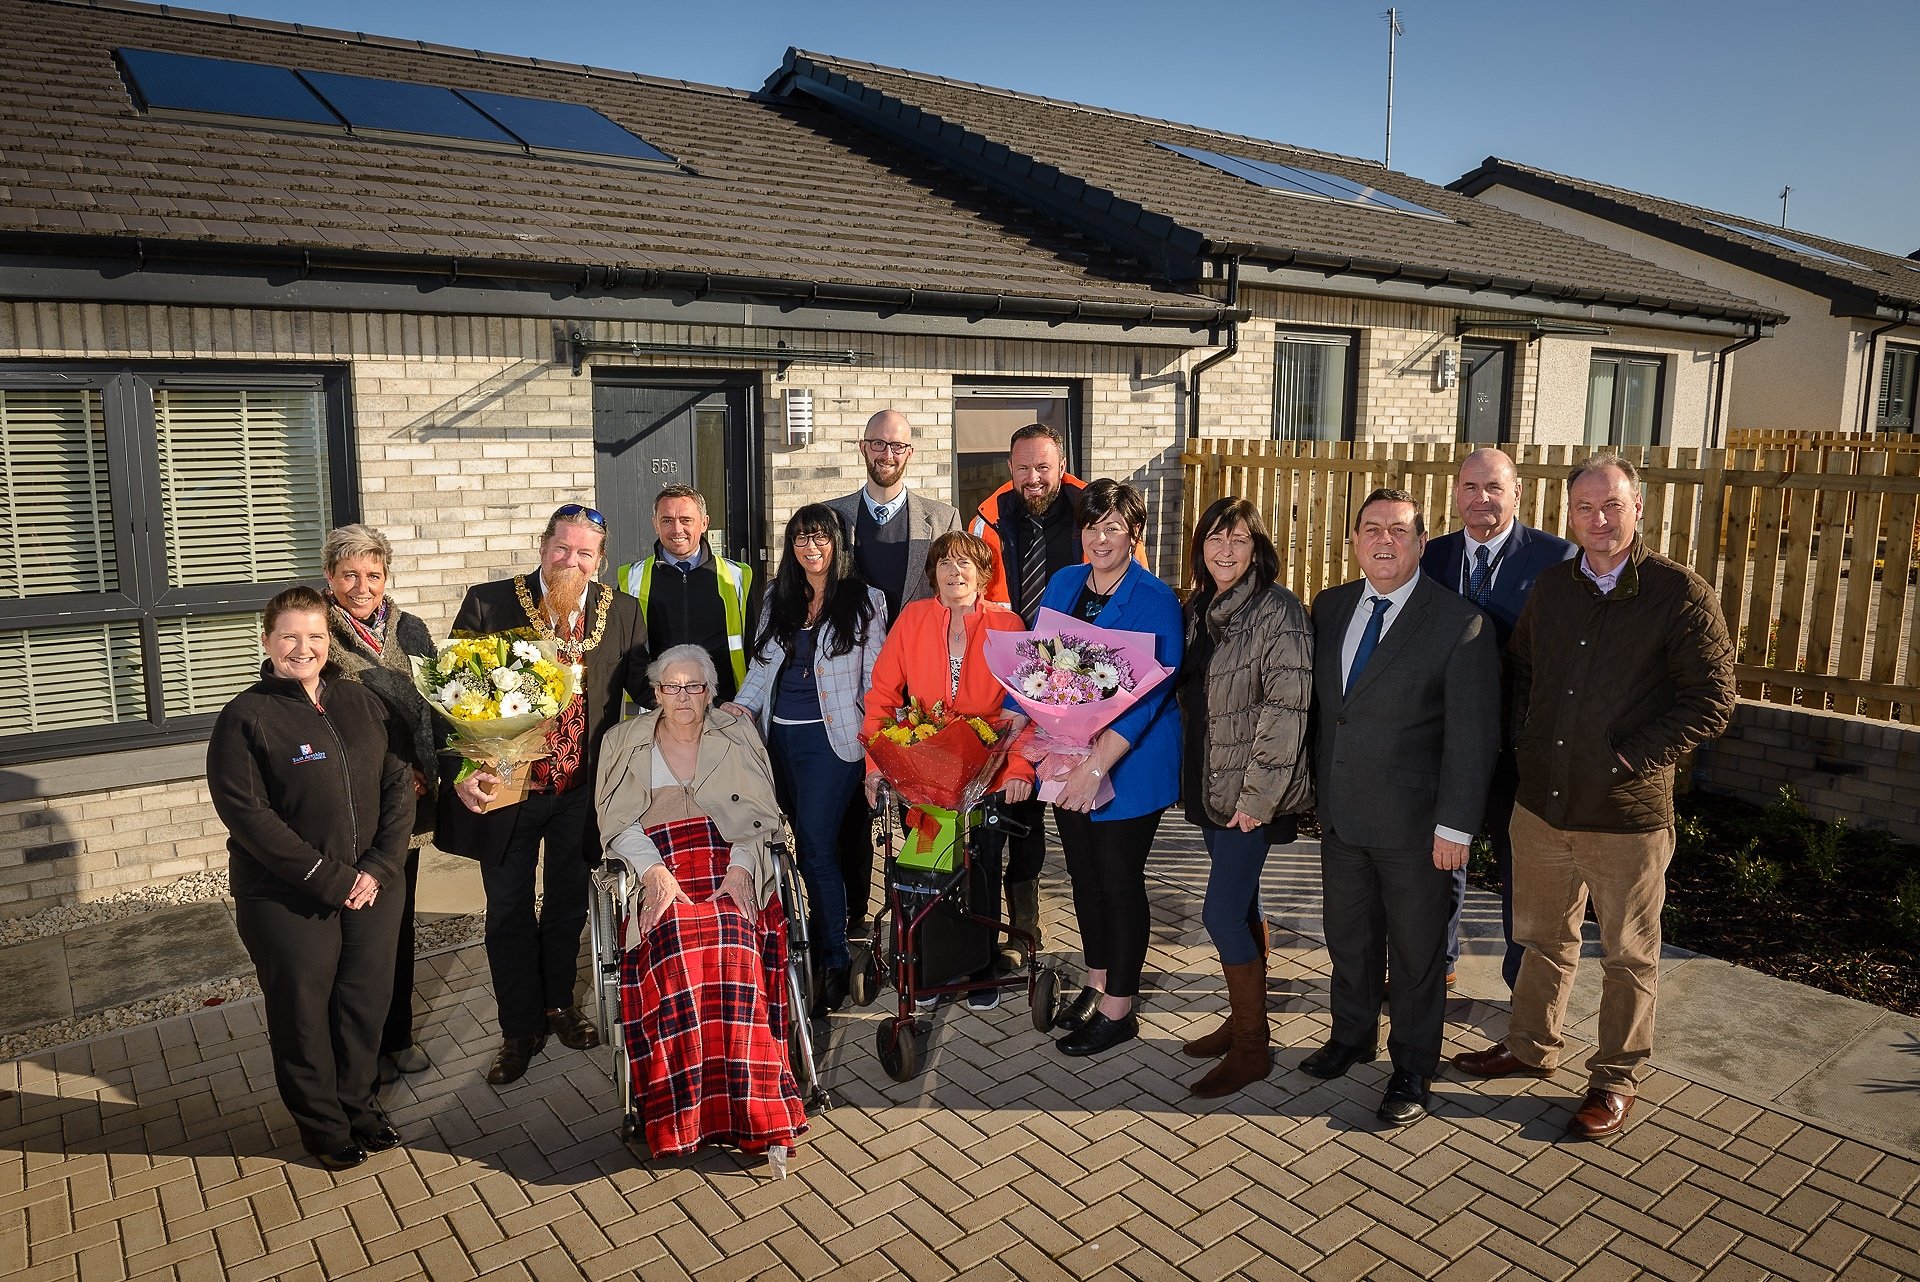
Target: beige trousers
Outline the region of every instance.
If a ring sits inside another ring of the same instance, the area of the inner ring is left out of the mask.
[[[1520,1061],[1549,1070],[1558,1067],[1564,1045],[1560,1031],[1579,958],[1586,904],[1591,897],[1605,953],[1596,1051],[1587,1061],[1591,1087],[1631,1096],[1652,1052],[1666,872],[1675,845],[1672,829],[1632,835],[1555,829],[1524,807],[1516,807],[1512,818],[1514,940],[1525,950],[1514,992],[1506,1046]]]

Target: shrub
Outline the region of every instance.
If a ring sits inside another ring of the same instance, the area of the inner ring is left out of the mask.
[[[1920,873],[1914,873],[1907,876],[1901,883],[1889,907],[1889,919],[1895,931],[1910,943],[1920,944]]]
[[[1782,785],[1774,798],[1765,809],[1765,818],[1770,829],[1779,837],[1797,839],[1810,819],[1808,810],[1791,785]]]
[[[1478,837],[1470,844],[1467,871],[1470,877],[1476,880],[1491,883],[1496,880],[1498,871],[1491,841],[1485,837]]]
[[[1823,886],[1832,885],[1838,877],[1844,861],[1843,847],[1847,833],[1847,820],[1843,817],[1830,824],[1810,826],[1806,833],[1805,846],[1807,865],[1815,879]]]
[[[1759,840],[1755,837],[1741,851],[1728,857],[1732,865],[1732,880],[1734,892],[1738,897],[1752,901],[1760,901],[1771,897],[1778,889],[1784,874],[1784,868],[1779,862],[1759,853]]]

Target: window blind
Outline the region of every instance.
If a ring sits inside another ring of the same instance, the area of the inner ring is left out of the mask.
[[[0,704],[0,735],[35,733],[145,719],[147,713],[141,657],[141,629],[138,620],[0,632],[0,671],[27,675]]]
[[[218,712],[232,696],[258,679],[264,657],[260,640],[261,616],[256,613],[159,620],[158,627],[163,699],[168,718]]]
[[[153,394],[169,584],[179,586],[311,579],[319,571],[322,542],[330,525],[325,417],[321,392],[305,388],[242,387],[238,388],[159,388]]]
[[[119,587],[102,397],[96,388],[53,388],[45,389],[0,389],[0,524],[9,536],[0,542],[0,597],[15,599],[48,595],[115,592]]]

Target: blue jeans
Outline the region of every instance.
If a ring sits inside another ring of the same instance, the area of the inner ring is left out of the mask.
[[[794,830],[797,862],[808,891],[810,939],[824,968],[848,966],[847,928],[847,894],[840,861],[839,836],[848,805],[863,777],[863,761],[844,762],[834,751],[823,724],[785,725],[775,723],[769,727],[768,748],[782,802]]]
[[[1256,914],[1261,875],[1272,843],[1265,825],[1250,832],[1208,824],[1201,828],[1211,863],[1202,916],[1206,928],[1224,965],[1240,965],[1255,961],[1259,953],[1250,925]]]

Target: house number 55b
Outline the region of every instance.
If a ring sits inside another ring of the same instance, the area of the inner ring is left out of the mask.
[[[653,458],[652,463],[652,471],[653,475],[674,474],[679,470],[677,460],[666,458]]]

